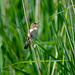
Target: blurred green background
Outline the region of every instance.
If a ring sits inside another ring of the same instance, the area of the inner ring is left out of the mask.
[[[34,46],[37,57],[37,58],[40,62],[39,61],[40,72],[41,70],[41,75],[75,75],[75,8],[74,3],[75,5],[75,0],[24,0],[25,2],[26,12],[29,25],[29,26],[34,22],[39,22],[38,30],[38,34],[37,39],[33,41]],[[27,30],[26,20],[24,15],[24,11],[23,7],[22,2],[21,0],[0,0],[0,75],[39,75],[38,69],[35,60],[36,60],[34,54],[33,50],[30,44],[28,50],[24,50],[25,38],[26,38]],[[43,60],[43,62],[40,61]],[[48,62],[46,61],[49,60]],[[25,62],[26,61],[28,62]]]

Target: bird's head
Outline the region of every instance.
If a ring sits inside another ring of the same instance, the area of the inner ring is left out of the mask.
[[[30,29],[34,29],[36,27],[37,28],[39,23],[33,23],[32,22],[31,27]]]

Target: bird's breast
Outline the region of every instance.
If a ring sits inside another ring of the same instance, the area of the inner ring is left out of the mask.
[[[36,39],[38,30],[37,28],[32,29],[34,30],[30,29],[30,32],[32,40]]]

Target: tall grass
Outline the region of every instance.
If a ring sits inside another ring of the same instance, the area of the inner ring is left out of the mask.
[[[29,25],[29,26],[34,22],[39,22],[38,30],[38,34],[37,39],[33,41],[34,46],[38,61],[40,70],[41,71],[41,75],[75,75],[75,5],[75,1],[73,0],[24,0],[25,2],[27,17]],[[27,34],[28,29],[27,28],[26,21],[24,16],[24,12],[22,2],[21,0],[0,0],[0,74],[3,75],[39,75],[36,63],[36,61],[33,50],[31,46],[31,43],[30,45],[28,49],[29,50],[24,50],[25,39]]]

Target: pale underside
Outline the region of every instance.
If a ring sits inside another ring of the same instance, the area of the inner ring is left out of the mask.
[[[30,30],[31,36],[32,41],[33,40],[36,39],[38,30],[37,28],[34,28],[33,32],[32,30]]]
[[[34,29],[30,29],[30,33],[31,37],[32,40],[36,39],[38,30],[36,27]]]

